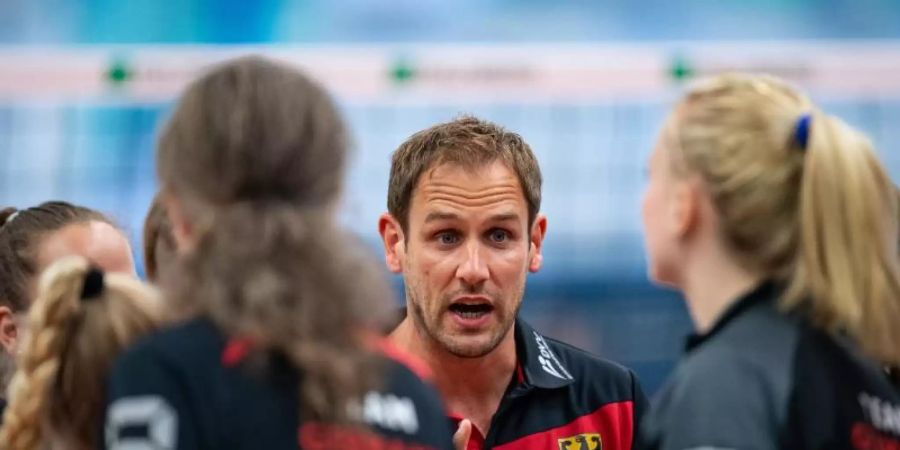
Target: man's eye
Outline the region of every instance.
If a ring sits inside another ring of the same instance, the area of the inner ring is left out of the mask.
[[[449,232],[442,232],[437,235],[438,242],[443,245],[452,245],[458,242],[459,238],[455,233]]]
[[[509,238],[509,233],[504,230],[497,229],[490,232],[489,237],[491,241],[497,243],[501,243],[506,242]]]

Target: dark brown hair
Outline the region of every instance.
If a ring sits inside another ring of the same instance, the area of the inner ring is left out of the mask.
[[[21,210],[6,208],[0,211],[0,302],[16,311],[27,310],[30,301],[27,290],[30,280],[37,275],[37,253],[41,237],[75,223],[97,221],[113,224],[108,218],[99,212],[83,207],[60,201],[50,201],[37,206]]]
[[[533,223],[540,209],[542,177],[538,163],[529,145],[517,134],[506,130],[496,124],[470,116],[463,116],[449,122],[438,124],[414,134],[393,153],[389,182],[387,207],[391,215],[399,221],[404,230],[408,227],[408,215],[413,192],[419,179],[424,172],[441,164],[457,164],[467,168],[479,168],[500,160],[516,173],[528,206],[529,225]]]
[[[285,356],[301,373],[300,410],[307,419],[342,420],[349,400],[360,397],[372,377],[371,362],[360,342],[358,331],[389,304],[390,290],[377,264],[335,223],[334,206],[340,190],[348,143],[343,122],[329,96],[320,86],[292,68],[255,57],[234,60],[207,73],[188,88],[161,136],[156,158],[163,188],[175,196],[192,227],[196,247],[179,260],[179,269],[172,276],[176,305],[195,314],[208,315],[227,335],[247,338],[260,347]]]

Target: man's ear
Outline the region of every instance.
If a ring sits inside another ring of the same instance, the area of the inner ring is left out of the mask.
[[[9,306],[0,306],[0,346],[2,346],[3,350],[10,355],[15,355],[18,347],[18,336],[19,332],[15,314]]]
[[[383,242],[385,253],[385,261],[389,270],[394,273],[401,273],[403,269],[403,262],[405,258],[405,235],[398,221],[389,213],[383,213],[380,217],[378,223],[378,230]]]
[[[529,271],[533,273],[538,271],[542,266],[543,259],[542,252],[542,247],[543,241],[546,235],[547,225],[547,218],[542,214],[538,214],[535,219],[530,232],[529,257]]]

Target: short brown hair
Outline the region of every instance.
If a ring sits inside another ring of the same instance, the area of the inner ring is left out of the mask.
[[[414,134],[393,152],[388,192],[388,210],[400,223],[403,230],[407,228],[409,210],[413,191],[421,175],[427,170],[442,164],[455,164],[470,168],[479,168],[498,160],[503,162],[516,173],[522,188],[528,207],[529,224],[533,223],[540,209],[542,177],[538,163],[530,147],[519,134],[509,131],[494,123],[466,115],[445,123],[438,124]]]

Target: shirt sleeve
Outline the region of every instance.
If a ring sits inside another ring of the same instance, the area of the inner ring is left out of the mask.
[[[165,365],[163,359],[145,347],[127,353],[116,362],[109,380],[104,428],[103,448],[109,450],[121,450],[143,448],[165,450],[190,450],[202,448],[192,422],[188,404],[176,372]]]
[[[374,426],[385,435],[389,436],[430,449],[439,450],[453,450],[451,429],[442,400],[434,388],[422,380],[406,367],[399,364],[394,363],[392,369],[386,372],[388,378],[388,390],[381,395],[384,397],[396,399],[403,404],[407,404],[414,413],[415,419],[414,424],[402,421],[394,421],[398,423],[406,423],[410,426],[400,427],[385,427],[385,422],[390,425],[391,421],[370,421],[370,425]],[[385,411],[393,408],[375,408]]]
[[[641,431],[640,427],[643,419],[649,407],[649,403],[645,394],[635,373],[630,371],[629,372],[632,380],[633,402],[633,422],[634,426],[632,444],[632,449],[636,450],[642,448],[640,440]]]
[[[437,392],[428,386],[423,384],[422,388],[428,390],[420,401],[421,407],[422,426],[423,434],[421,438],[428,443],[436,450],[453,450],[452,435],[453,430],[450,427],[443,404],[440,400]]]

